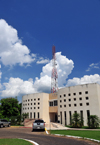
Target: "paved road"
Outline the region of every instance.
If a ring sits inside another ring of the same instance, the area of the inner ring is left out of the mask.
[[[9,127],[5,128],[0,128],[0,138],[22,138],[32,140],[36,142],[40,145],[100,145],[100,144],[89,141],[87,141],[79,139],[75,139],[64,137],[59,137],[52,135],[48,135],[44,132],[31,132],[31,129],[29,128],[10,128],[12,127],[8,128]]]

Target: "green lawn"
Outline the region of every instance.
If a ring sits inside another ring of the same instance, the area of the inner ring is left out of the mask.
[[[33,144],[29,142],[21,139],[0,139],[0,145],[31,145]]]
[[[94,131],[90,130],[92,131],[88,130],[51,130],[50,133],[52,134],[56,134],[69,135],[82,137],[85,138],[83,137],[95,139],[97,140],[100,140],[100,131]]]

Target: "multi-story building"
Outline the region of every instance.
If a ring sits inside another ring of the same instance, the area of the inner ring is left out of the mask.
[[[100,85],[96,83],[91,83],[93,84],[88,84],[75,86],[67,87],[59,89],[57,93],[51,94],[42,93],[32,94],[27,95],[23,96],[22,101],[22,113],[29,113],[29,118],[41,118],[45,120],[47,122],[60,122],[60,123],[65,125],[69,125],[71,121],[72,114],[76,112],[80,114],[82,119],[83,117],[84,119],[84,125],[87,125],[87,120],[90,114],[91,115],[98,115],[96,116],[100,117]]]

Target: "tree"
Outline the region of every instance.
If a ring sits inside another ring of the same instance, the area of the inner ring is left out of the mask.
[[[22,115],[23,121],[25,118],[29,118],[29,113],[23,113]]]
[[[84,121],[83,118],[80,117],[80,114],[79,114],[75,112],[72,117],[71,124],[73,127],[82,127]]]
[[[88,119],[88,124],[89,128],[93,128],[91,129],[95,128],[98,128],[100,123],[100,120],[98,116],[96,115],[90,115]]]
[[[20,107],[18,103],[17,97],[13,98],[9,98],[1,99],[0,102],[1,106],[0,104],[0,113],[2,114],[3,118],[10,118],[12,116],[16,116],[20,115]]]

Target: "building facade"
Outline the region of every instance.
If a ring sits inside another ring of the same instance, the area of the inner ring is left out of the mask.
[[[45,121],[49,123],[50,121],[53,122],[60,122],[61,124],[68,125],[70,124],[72,115],[76,112],[80,114],[82,120],[83,117],[84,121],[84,125],[86,126],[87,124],[87,120],[90,114],[91,115],[98,115],[96,116],[100,117],[100,85],[96,83],[92,83],[94,84],[89,84],[74,86],[62,88],[58,90],[57,95],[56,93],[52,94],[41,93],[26,95],[22,97],[22,113],[29,113],[29,118],[33,118],[33,119],[37,118],[41,118],[45,120]]]

